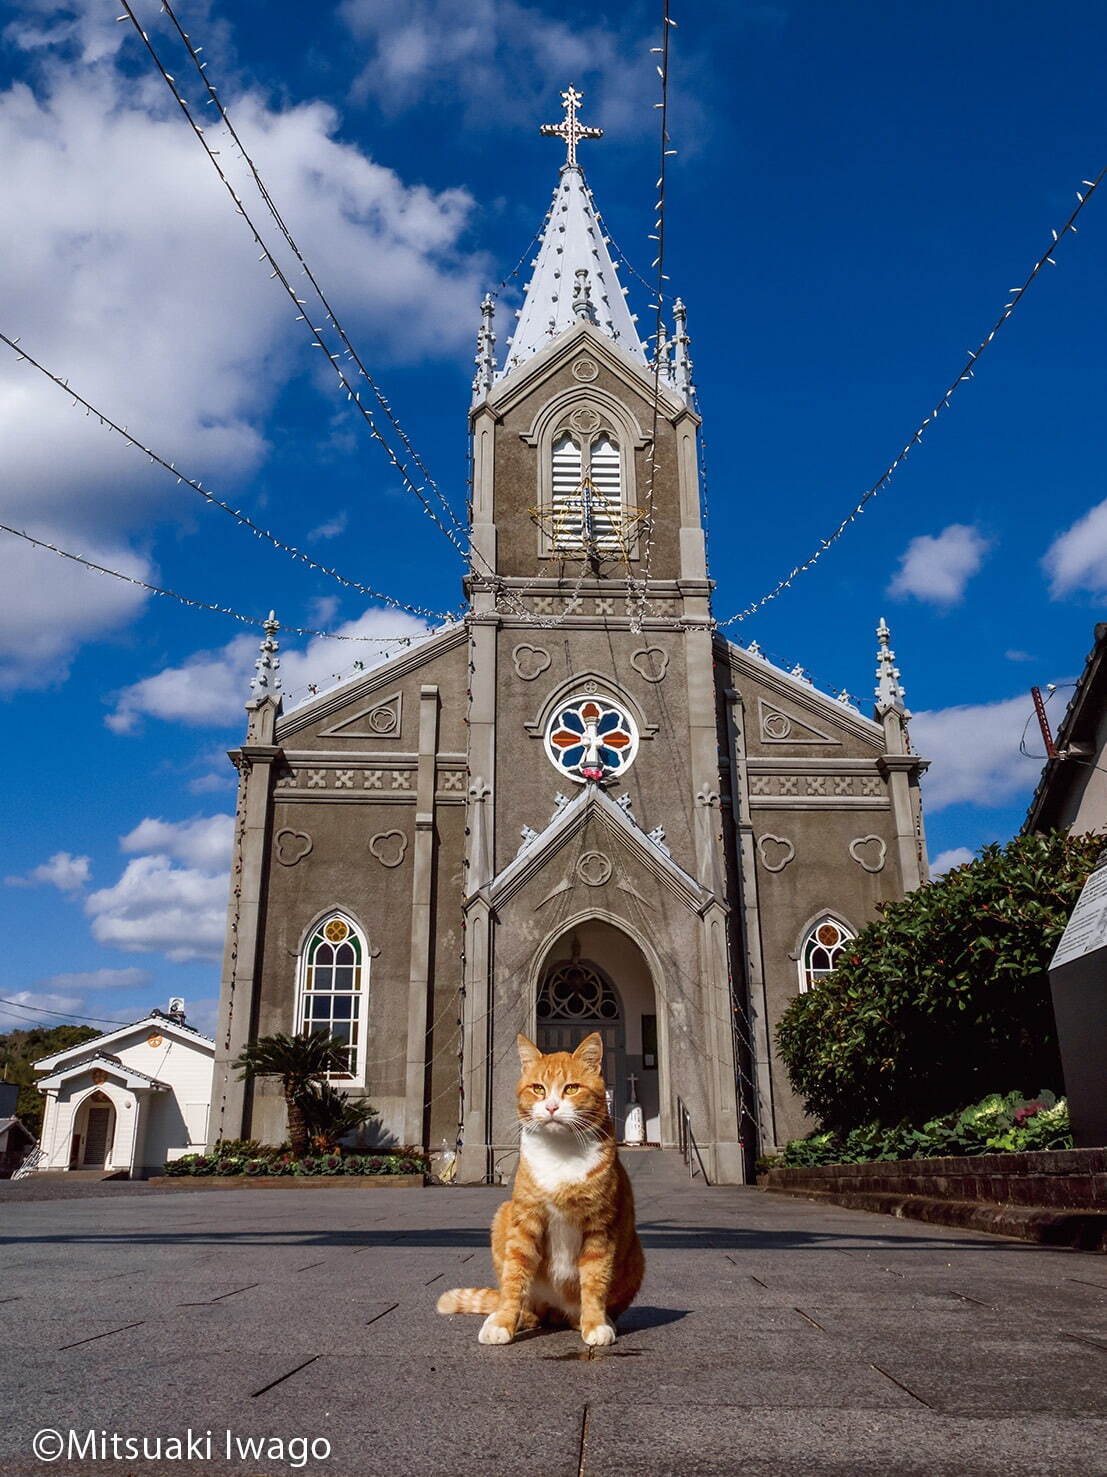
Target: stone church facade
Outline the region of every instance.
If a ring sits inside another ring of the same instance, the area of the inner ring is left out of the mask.
[[[480,1181],[509,1172],[514,1154],[515,1035],[521,1031],[550,1050],[601,1030],[618,1126],[634,1086],[650,1141],[671,1146],[687,1123],[712,1181],[743,1182],[755,1158],[808,1128],[774,1049],[774,1026],[797,991],[813,986],[883,899],[901,896],[927,876],[918,783],[924,762],[911,751],[902,690],[882,622],[874,717],[727,639],[713,625],[697,458],[698,426],[682,307],[658,366],[639,342],[572,142],[504,364],[496,365],[491,302],[485,302],[472,407],[472,558],[465,618],[352,680],[283,712],[272,632],[260,654],[244,744],[233,754],[240,780],[212,1110],[212,1137],[284,1137],[283,1103],[271,1084],[240,1084],[229,1063],[253,1036],[324,1026],[350,1042],[346,1091],[368,1095],[393,1141],[460,1148],[459,1179]]]

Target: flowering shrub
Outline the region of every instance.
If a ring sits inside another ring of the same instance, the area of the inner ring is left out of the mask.
[[[421,1174],[427,1172],[427,1159],[421,1152],[405,1149],[401,1152],[375,1155],[341,1154],[335,1153],[298,1159],[285,1149],[263,1149],[252,1155],[214,1153],[186,1155],[166,1163],[163,1173],[173,1177],[196,1176],[303,1176]]]
[[[1062,1084],[1047,973],[1049,960],[1081,889],[1103,848],[1103,837],[1054,834],[1015,837],[1006,847],[985,846],[977,859],[920,888],[901,901],[883,904],[880,918],[860,932],[832,974],[790,1004],[778,1026],[777,1039],[792,1084],[819,1125],[843,1135],[872,1121],[884,1125],[923,1121],[977,1098],[994,1082]]]
[[[844,1134],[824,1130],[788,1144],[777,1163],[787,1167],[798,1167],[1068,1148],[1073,1148],[1066,1101],[1056,1101],[1052,1093],[1044,1091],[1029,1102],[1021,1093],[994,1094],[960,1111],[927,1121],[918,1129],[904,1123],[890,1128],[875,1124],[862,1125]]]

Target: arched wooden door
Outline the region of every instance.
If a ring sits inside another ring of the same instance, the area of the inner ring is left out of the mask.
[[[82,1167],[102,1168],[107,1166],[114,1140],[116,1120],[115,1108],[110,1099],[101,1093],[95,1093],[86,1106],[84,1146],[81,1159]]]
[[[542,1052],[573,1051],[588,1034],[599,1032],[604,1042],[604,1074],[617,1139],[622,1137],[626,1084],[625,1021],[618,991],[605,972],[593,962],[575,956],[553,962],[547,969],[539,989],[537,1004],[537,1044]]]

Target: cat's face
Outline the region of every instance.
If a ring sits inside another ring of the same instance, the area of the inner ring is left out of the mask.
[[[517,1089],[517,1106],[519,1118],[528,1130],[557,1131],[571,1127],[600,1127],[606,1119],[607,1111],[602,1072],[603,1043],[599,1033],[594,1033],[583,1040],[573,1053],[559,1052],[545,1055],[524,1036],[517,1037],[522,1072]]]

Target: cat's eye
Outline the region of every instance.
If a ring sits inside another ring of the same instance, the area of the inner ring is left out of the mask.
[[[531,1091],[537,1096],[544,1097],[546,1094],[546,1087],[542,1084],[536,1083],[531,1085]]]
[[[562,1090],[563,1095],[572,1095],[579,1091],[579,1084],[571,1083],[565,1085]]]

